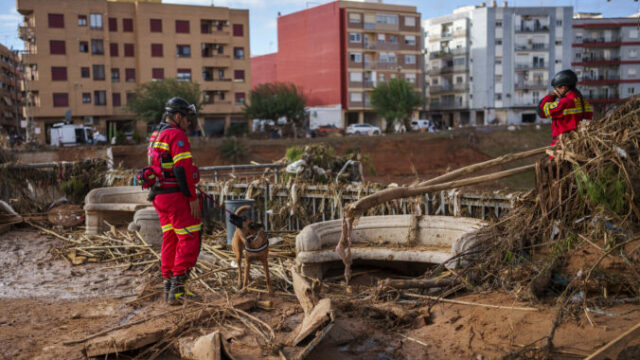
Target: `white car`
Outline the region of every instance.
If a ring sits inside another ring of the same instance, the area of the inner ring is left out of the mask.
[[[379,135],[381,134],[381,130],[379,127],[368,124],[364,123],[366,124],[352,124],[347,127],[346,132],[347,135],[358,134],[375,135]]]

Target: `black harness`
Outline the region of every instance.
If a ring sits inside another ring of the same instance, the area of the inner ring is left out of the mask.
[[[268,238],[267,240],[264,245],[263,245],[259,248],[255,249],[247,248],[245,245],[245,250],[249,252],[256,253],[261,252],[268,248],[269,247],[269,243]],[[250,244],[257,238],[257,234],[254,235],[250,236],[249,235],[246,239],[247,243]]]

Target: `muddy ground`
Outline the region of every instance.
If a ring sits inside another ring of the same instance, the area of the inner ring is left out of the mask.
[[[72,266],[53,251],[61,241],[26,227],[0,235],[0,359],[81,359],[83,345],[64,346],[62,342],[83,338],[96,332],[165,311],[169,308],[156,299],[133,303],[144,286],[157,281],[157,274],[142,274],[141,270],[118,268],[109,263]],[[336,325],[308,359],[495,359],[541,339],[549,333],[555,314],[550,305],[518,303],[512,294],[493,293],[456,296],[456,300],[513,307],[535,307],[537,311],[528,311],[444,303],[435,303],[420,299],[386,303],[383,307],[399,306],[415,315],[408,321],[400,321],[371,311],[369,304],[352,296],[369,291],[379,278],[402,276],[387,269],[362,268],[356,266],[353,274],[364,273],[355,277],[350,291],[346,291],[338,276],[327,282],[323,289],[323,295],[331,297],[337,310]],[[595,326],[590,325],[583,313],[566,316],[555,335],[556,352],[552,353],[553,359],[574,359],[583,357],[640,322],[640,307],[632,305],[618,305],[591,313]],[[245,295],[214,293],[200,289],[204,302],[217,300],[223,297],[256,297],[274,302],[272,311],[252,309],[251,314],[268,323],[276,332],[276,340],[283,341],[302,320],[302,311],[294,296],[280,294],[272,295],[249,293]],[[237,359],[278,358],[277,354],[264,348],[261,340],[241,325],[230,323],[221,328],[230,338],[230,349]],[[175,359],[175,355],[170,347],[159,359]],[[193,331],[206,333],[214,328],[194,326]],[[257,279],[254,287],[264,288],[264,279]],[[119,354],[124,359],[136,354]]]

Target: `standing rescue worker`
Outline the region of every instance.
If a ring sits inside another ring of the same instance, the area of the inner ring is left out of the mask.
[[[199,180],[198,168],[193,164],[189,141],[186,134],[190,123],[189,116],[196,116],[196,107],[180,97],[173,97],[165,105],[165,118],[150,136],[148,148],[148,159],[149,165],[157,175],[157,180],[150,192],[150,197],[158,214],[163,233],[161,252],[161,272],[164,279],[164,300],[170,304],[178,304],[186,298],[193,298],[198,296],[185,290],[185,284],[191,268],[195,266],[201,248],[201,209],[196,193],[196,185]]]
[[[569,132],[576,130],[580,122],[585,119],[592,119],[593,115],[593,111],[591,105],[585,100],[580,92],[576,89],[577,81],[577,75],[571,70],[563,70],[555,75],[551,83],[554,90],[544,97],[539,104],[537,111],[540,118],[552,118],[552,135],[553,139],[551,145],[555,145],[560,135]]]

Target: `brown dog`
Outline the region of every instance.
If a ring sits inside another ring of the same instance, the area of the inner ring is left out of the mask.
[[[266,276],[268,292],[272,293],[268,263],[268,240],[262,230],[261,225],[257,224],[250,219],[242,217],[242,227],[237,226],[232,239],[232,246],[238,266],[238,286],[244,289],[247,287],[250,279],[250,267],[251,261],[258,260],[262,262]],[[248,205],[239,207],[234,214],[239,216],[244,212],[252,208]],[[244,282],[242,276],[242,256],[244,252],[245,261]]]

